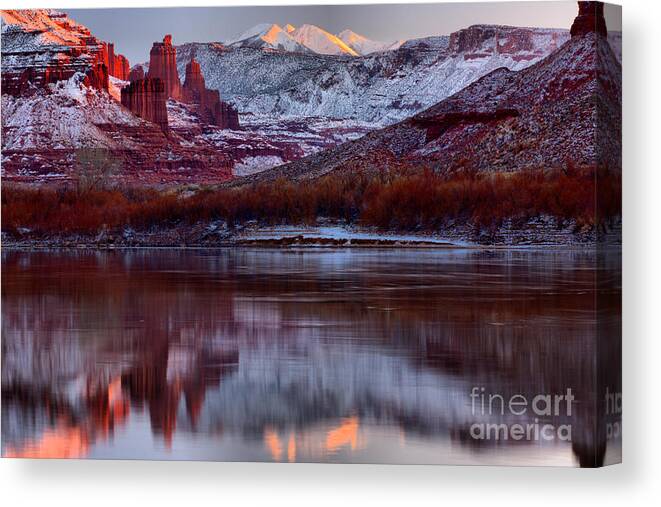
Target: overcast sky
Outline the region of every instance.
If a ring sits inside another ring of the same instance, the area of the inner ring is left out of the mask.
[[[252,7],[228,7],[105,9],[65,10],[71,17],[89,27],[95,36],[115,44],[116,51],[128,57],[131,65],[148,60],[149,49],[154,41],[161,40],[166,33],[172,33],[174,44],[229,40],[258,23],[277,23],[283,26],[288,23],[298,26],[305,23],[314,24],[332,33],[337,33],[347,28],[374,40],[388,41],[446,34],[461,28],[480,23],[543,27],[569,28],[577,11],[576,1],[558,1],[554,2],[527,2],[369,5]]]

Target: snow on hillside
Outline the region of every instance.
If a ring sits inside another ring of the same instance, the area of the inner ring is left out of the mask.
[[[383,42],[371,40],[348,29],[345,29],[336,36],[357,53],[362,56],[372,53],[396,49],[401,46],[404,42],[403,40],[394,42]]]
[[[386,125],[408,117],[444,99],[497,68],[505,67],[511,70],[521,70],[545,57],[568,39],[568,32],[506,27],[474,27],[474,32],[480,44],[469,51],[451,50],[449,37],[431,37],[407,42],[398,49],[354,58],[346,58],[329,55],[269,52],[247,48],[228,48],[219,44],[199,43],[179,46],[177,57],[180,76],[185,70],[185,66],[194,55],[200,64],[208,87],[219,90],[223,99],[234,103],[241,112],[281,117],[312,116],[353,119]],[[497,37],[500,47],[515,47],[507,51],[494,47]],[[514,44],[523,38],[520,49]]]
[[[2,94],[2,109],[3,151],[26,150],[47,147],[55,150],[70,147],[94,147],[115,148],[119,144],[125,147],[120,140],[114,139],[103,129],[99,127],[107,124],[117,124],[129,126],[139,126],[143,121],[124,108],[106,93],[86,86],[82,83],[86,75],[79,73],[68,80],[50,84],[46,90],[40,90],[28,97],[15,97],[8,94]]]
[[[343,55],[358,56],[358,53],[334,35],[314,25],[305,24],[291,32],[291,36],[294,40],[310,49],[318,54],[331,55]]]

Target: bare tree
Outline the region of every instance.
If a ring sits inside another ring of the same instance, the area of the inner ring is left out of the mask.
[[[85,148],[78,148],[75,153],[75,159],[76,171],[78,176],[77,187],[79,193],[84,193],[94,190],[106,189],[111,185],[113,177],[120,173],[122,166],[121,161],[114,156],[108,149],[102,148]]]

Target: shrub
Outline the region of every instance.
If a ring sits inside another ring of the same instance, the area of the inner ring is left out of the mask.
[[[219,219],[226,220],[230,226],[252,220],[273,224],[313,223],[320,217],[327,217],[384,229],[399,230],[433,230],[450,220],[484,229],[496,227],[506,219],[525,219],[544,214],[555,217],[561,221],[573,220],[580,226],[593,226],[599,221],[606,221],[620,214],[621,175],[606,170],[578,169],[573,167],[563,171],[529,171],[507,174],[479,174],[469,170],[442,174],[403,167],[396,171],[380,173],[376,176],[348,172],[328,175],[317,180],[296,183],[282,179],[274,182],[236,188],[206,189],[189,196],[147,188],[50,188],[2,185],[2,231],[16,232],[20,228],[28,228],[36,234],[81,233],[93,234],[101,230],[130,226],[137,229]]]

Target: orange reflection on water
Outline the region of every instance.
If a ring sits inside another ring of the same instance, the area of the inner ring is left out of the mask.
[[[61,426],[46,430],[37,441],[27,443],[24,447],[16,449],[8,448],[4,455],[5,457],[16,458],[79,458],[85,456],[89,448],[89,441],[88,437],[81,428]]]
[[[347,446],[353,451],[359,447],[359,436],[360,422],[357,416],[352,416],[341,421],[339,425],[328,430],[315,430],[304,432],[291,431],[288,437],[281,437],[273,428],[267,428],[264,433],[264,444],[269,454],[274,461],[282,461],[286,445],[287,461],[295,462],[300,450],[307,458],[318,459],[329,454],[335,453],[343,447]]]
[[[293,433],[291,433],[289,438],[288,449],[288,461],[291,462],[295,462],[296,458],[296,441]]]
[[[129,403],[122,395],[121,378],[117,377],[95,394],[88,394],[86,401],[91,416],[89,420],[72,424],[69,417],[60,417],[54,427],[46,429],[37,439],[28,441],[20,447],[9,448],[4,452],[4,457],[30,458],[80,458],[86,456],[92,443],[96,441],[108,439],[113,433],[115,427],[125,423],[129,414]]]
[[[283,450],[281,441],[279,437],[276,432],[271,429],[266,429],[264,436],[265,444],[268,449],[273,460],[280,461],[282,454]]]
[[[330,452],[334,452],[341,447],[350,443],[351,450],[355,450],[357,446],[359,422],[357,417],[354,416],[347,419],[345,419],[339,427],[328,432],[326,440],[326,449]]]

